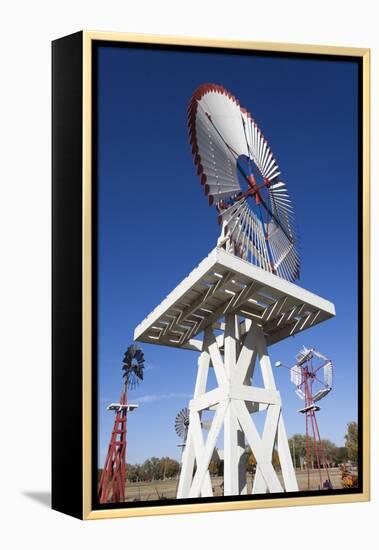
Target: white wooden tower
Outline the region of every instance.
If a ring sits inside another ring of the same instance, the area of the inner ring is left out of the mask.
[[[200,352],[197,375],[193,397],[189,404],[190,422],[178,489],[178,498],[212,496],[211,480],[208,468],[219,436],[223,434],[224,480],[224,495],[247,495],[245,446],[249,445],[256,459],[257,466],[252,493],[294,491],[298,489],[285,428],[280,393],[276,387],[267,347],[336,315],[333,304],[275,275],[253,265],[219,248],[215,248],[167,297],[135,330],[135,340]],[[201,430],[201,413],[214,410],[214,415],[209,431]],[[262,438],[254,421],[254,414],[265,411],[266,417]],[[276,444],[282,475],[282,481],[272,466],[273,448]],[[218,384],[207,392],[207,378],[212,367]],[[264,387],[254,385],[254,372],[260,368]],[[197,472],[193,476],[195,463]]]

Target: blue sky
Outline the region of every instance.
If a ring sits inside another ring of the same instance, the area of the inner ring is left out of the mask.
[[[215,209],[209,207],[193,165],[186,124],[187,105],[194,90],[206,81],[221,84],[231,91],[252,114],[271,145],[295,206],[302,251],[300,286],[334,302],[337,313],[336,318],[270,347],[271,359],[292,366],[296,354],[302,345],[316,348],[331,358],[335,366],[335,387],[323,403],[318,417],[321,435],[342,446],[347,422],[357,418],[357,153],[357,65],[352,62],[261,57],[218,54],[100,47],[98,58],[98,129],[99,287],[98,292],[99,314],[99,465],[103,464],[114,417],[105,407],[118,399],[122,388],[121,367],[124,352],[133,339],[134,328],[215,246],[219,231]],[[146,360],[145,380],[128,398],[141,406],[129,416],[127,462],[141,462],[151,456],[167,455],[179,458],[178,440],[173,427],[176,413],[187,404],[193,390],[196,372],[197,353],[151,345],[142,345]],[[304,433],[304,417],[297,412],[301,405],[285,368],[274,372],[282,396],[287,434]]]

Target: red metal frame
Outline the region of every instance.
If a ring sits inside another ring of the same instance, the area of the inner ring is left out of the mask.
[[[316,463],[319,475],[319,489],[324,488],[324,484],[327,479],[329,487],[331,488],[331,482],[328,463],[326,459],[324,445],[321,439],[316,416],[316,412],[321,409],[314,404],[312,396],[313,392],[312,388],[315,380],[318,380],[316,374],[319,369],[313,369],[311,361],[308,361],[300,366],[302,375],[302,382],[300,386],[304,393],[305,407],[300,411],[305,414],[306,428],[306,453],[307,475],[307,481],[308,489],[311,489],[311,475],[312,467]],[[312,464],[311,456],[312,448],[313,450],[314,463]]]
[[[100,504],[125,502],[126,476],[126,455],[127,433],[127,407],[120,407],[116,415],[104,467],[100,481],[98,494]],[[126,388],[121,395],[120,400],[120,405],[127,405],[127,393]]]

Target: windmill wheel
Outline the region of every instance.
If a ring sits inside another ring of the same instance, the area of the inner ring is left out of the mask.
[[[188,431],[189,421],[189,412],[188,408],[182,408],[176,416],[175,421],[175,430],[177,434],[180,438],[185,439]]]
[[[332,390],[333,380],[333,368],[332,361],[321,353],[314,349],[308,349],[304,347],[296,356],[297,362],[290,370],[291,381],[296,387],[295,391],[299,398],[309,403],[314,403],[324,398]]]
[[[197,172],[209,203],[217,207],[219,222],[222,226],[223,236],[230,244],[233,253],[270,272],[291,281],[299,277],[300,261],[293,209],[286,185],[282,180],[278,164],[267,141],[249,112],[240,106],[239,101],[222,86],[214,84],[204,84],[195,91],[189,104],[188,115],[189,136]]]
[[[123,376],[126,387],[133,389],[138,386],[139,382],[143,380],[144,360],[144,355],[141,349],[137,345],[134,344],[130,345],[125,353],[123,360],[123,366],[122,368],[124,372]]]

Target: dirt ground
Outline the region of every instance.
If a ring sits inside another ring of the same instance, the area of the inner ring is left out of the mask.
[[[127,483],[126,489],[127,501],[143,500],[142,501],[150,500],[172,499],[176,498],[177,479],[169,479],[159,481],[149,482]],[[339,468],[329,469],[330,478],[333,488],[337,489],[341,488],[341,476]],[[296,474],[299,490],[307,490],[308,481],[306,472],[298,470]],[[212,477],[212,483],[214,496],[222,496],[222,489],[223,477]],[[314,470],[311,474],[311,489],[315,490],[319,489],[320,481],[319,470]],[[248,493],[251,493],[252,483],[252,476],[248,475]],[[322,480],[325,481],[325,472],[322,472]],[[281,474],[278,474],[281,481],[282,481]]]

